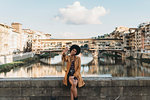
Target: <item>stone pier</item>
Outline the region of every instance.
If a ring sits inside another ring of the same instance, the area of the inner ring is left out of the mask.
[[[107,78],[91,77],[87,78],[87,77],[82,78],[85,80],[86,85],[83,87],[78,89],[78,93],[79,99],[77,100],[150,100],[150,79],[149,77],[143,78],[142,77],[136,78]],[[48,78],[49,77],[45,78],[14,78],[0,79],[0,100],[70,100],[70,94],[69,89],[62,84],[62,81],[63,77],[52,77]]]

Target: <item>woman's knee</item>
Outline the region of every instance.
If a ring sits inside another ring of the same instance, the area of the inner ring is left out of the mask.
[[[75,80],[73,83],[73,88],[76,88],[77,84],[77,82]]]
[[[70,88],[73,93],[74,89],[72,85],[71,88]]]

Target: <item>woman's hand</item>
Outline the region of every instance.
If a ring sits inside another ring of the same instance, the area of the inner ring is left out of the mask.
[[[68,47],[67,47],[63,50],[62,54],[64,54],[68,51]]]

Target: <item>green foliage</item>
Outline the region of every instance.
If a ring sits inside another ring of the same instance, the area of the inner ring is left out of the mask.
[[[45,53],[38,56],[41,58],[45,58],[52,57],[52,58],[57,55],[59,54],[55,53],[51,52],[53,53]]]

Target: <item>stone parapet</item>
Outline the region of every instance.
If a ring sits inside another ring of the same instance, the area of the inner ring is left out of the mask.
[[[108,78],[90,77],[83,77],[84,80],[86,84],[84,87],[78,89],[78,92],[79,100],[150,100],[150,79],[149,77],[141,78],[143,77],[135,78]],[[48,77],[46,78],[14,78],[0,79],[0,100],[70,100],[70,93],[68,88],[64,86],[62,82],[63,78],[64,77]]]

